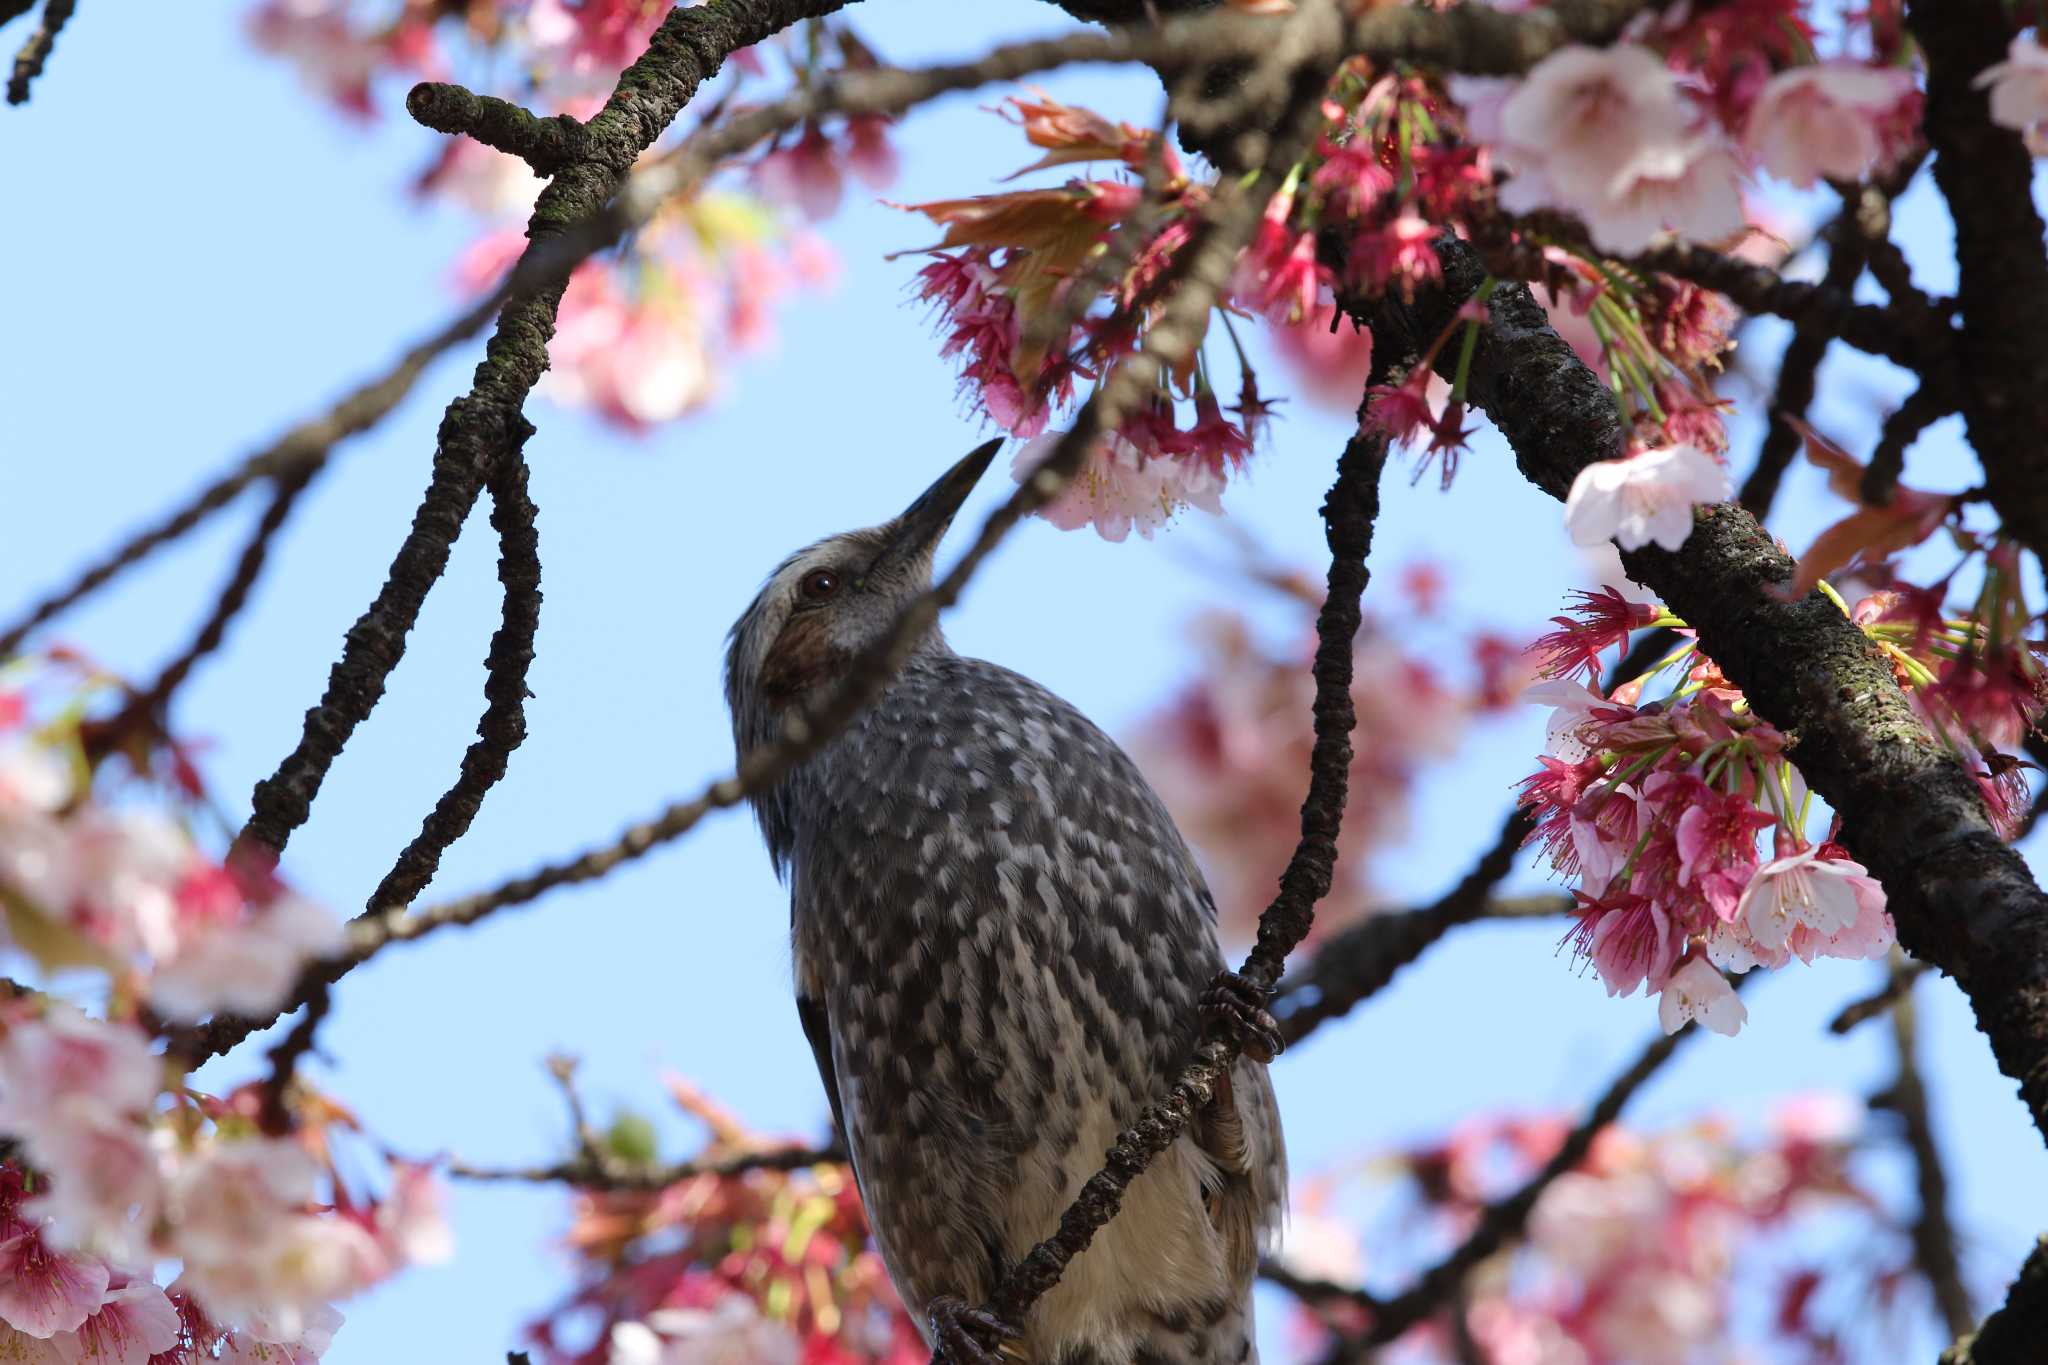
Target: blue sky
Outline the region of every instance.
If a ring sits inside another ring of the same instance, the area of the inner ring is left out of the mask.
[[[0,608],[8,613],[143,518],[371,373],[451,309],[444,274],[472,228],[460,212],[415,208],[403,187],[437,147],[384,88],[377,125],[345,124],[243,44],[232,7],[82,5],[29,105],[0,117],[11,210],[0,220],[0,482],[10,514],[0,548]],[[732,758],[717,682],[724,630],[780,556],[817,536],[888,516],[983,433],[962,415],[924,316],[903,299],[912,264],[881,257],[928,238],[918,219],[857,199],[826,230],[847,265],[837,290],[787,307],[776,353],[741,365],[717,409],[635,441],[540,401],[530,447],[546,592],[526,744],[435,885],[457,893],[595,842],[720,774]],[[826,1110],[787,996],[786,903],[746,818],[731,814],[600,883],[386,955],[342,983],[313,1075],[398,1149],[497,1164],[546,1160],[562,1151],[564,1123],[542,1057],[575,1053],[594,1108],[664,1113],[659,1071],[683,1072],[768,1132],[820,1133]],[[1276,1073],[1298,1172],[1378,1144],[1425,1136],[1478,1106],[1576,1109],[1655,1027],[1653,1010],[1568,969],[1549,925],[1463,931],[1360,1011],[1281,1060]],[[241,815],[249,788],[292,744],[348,626],[375,590],[424,484],[441,406],[465,387],[474,349],[439,364],[398,414],[340,451],[303,506],[229,646],[179,697],[179,728],[204,738],[215,792]],[[1191,654],[1185,624],[1216,597],[1226,542],[1198,520],[1120,547],[1032,523],[986,568],[946,626],[956,646],[1032,674],[1117,732],[1169,694]],[[482,658],[497,615],[493,540],[480,515],[467,530],[380,708],[343,755],[287,859],[292,877],[344,913],[360,903],[454,771],[481,705]],[[456,1258],[357,1300],[329,1360],[491,1359],[562,1287],[562,1192],[492,1185],[455,1191]],[[1501,625],[1539,621],[1582,576],[1553,503],[1525,485],[1489,433],[1448,494],[1390,475],[1373,565],[1444,561],[1460,608]],[[1836,1040],[1823,1021],[1875,980],[1868,964],[1826,963],[1759,982],[1742,1036],[1695,1043],[1646,1090],[1631,1116],[1654,1125],[1711,1106],[1753,1116],[1776,1094],[1828,1085],[1867,1094],[1890,1069],[1881,1028]],[[2041,1144],[1947,981],[1922,984],[1929,1075],[1950,1149],[1973,1284],[1989,1300],[2048,1216]],[[1425,783],[1412,839],[1377,870],[1392,890],[1424,899],[1457,878],[1486,843],[1541,734],[1534,714],[1489,728]],[[146,674],[202,617],[256,508],[244,504],[67,620],[59,633],[118,667]],[[1349,420],[1298,401],[1229,503],[1230,515],[1292,560],[1320,564],[1318,506]],[[944,100],[902,127],[903,201],[979,191],[1026,159],[1017,134],[980,110],[992,93]],[[1056,26],[1049,8],[1023,0],[982,4],[972,34],[940,0],[893,0],[854,11],[861,33],[889,60],[927,60]],[[1830,361],[1819,420],[1854,447],[1898,385],[1881,364]],[[1068,73],[1046,87],[1134,121],[1156,117],[1156,89],[1132,75]],[[1900,208],[1923,284],[1948,287],[1947,225],[1924,187]],[[1972,481],[1950,422],[1914,449],[1907,480],[1947,488]],[[1778,531],[1796,546],[1834,514],[1806,468],[1792,477]],[[254,1044],[206,1076],[222,1088],[254,1074]],[[1007,488],[991,477],[962,520],[983,516]],[[1783,333],[1761,326],[1751,344],[1767,358]],[[693,1137],[663,1117],[671,1154]]]

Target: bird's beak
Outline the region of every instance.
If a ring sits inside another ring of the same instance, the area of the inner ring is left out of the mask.
[[[868,570],[869,575],[878,575],[928,556],[947,530],[966,498],[985,472],[1003,441],[1000,437],[976,448],[934,482],[890,526],[892,534],[888,544]]]

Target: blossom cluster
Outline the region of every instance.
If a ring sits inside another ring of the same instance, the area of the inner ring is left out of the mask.
[[[1912,1308],[1910,1239],[1853,1172],[1863,1115],[1852,1099],[1815,1095],[1784,1101],[1760,1134],[1713,1119],[1650,1135],[1610,1126],[1599,1134],[1584,1162],[1546,1187],[1528,1220],[1526,1241],[1478,1265],[1465,1282],[1464,1326],[1476,1348],[1461,1351],[1441,1318],[1420,1324],[1385,1352],[1389,1365],[1422,1365],[1473,1358],[1530,1365],[1675,1365],[1702,1360],[1892,1358],[1852,1351],[1883,1336],[1873,1323]],[[1570,1126],[1561,1118],[1488,1116],[1462,1124],[1441,1142],[1381,1156],[1355,1169],[1323,1173],[1299,1186],[1287,1264],[1299,1274],[1345,1283],[1399,1280],[1469,1234],[1485,1204],[1506,1194],[1554,1153]],[[1297,1309],[1291,1328],[1315,1358],[1332,1328],[1352,1332],[1366,1325],[1362,1312],[1345,1306]],[[1857,1305],[1852,1314],[1833,1314],[1837,1300]]]
[[[1691,1020],[1732,1035],[1747,1016],[1724,975],[1823,957],[1870,958],[1884,954],[1895,938],[1884,889],[1829,833],[1812,837],[1817,813],[1782,732],[1752,711],[1746,698],[1697,647],[1682,619],[1609,588],[1585,593],[1534,646],[1547,679],[1526,695],[1554,708],[1539,769],[1522,782],[1521,803],[1537,820],[1531,838],[1557,874],[1572,882],[1579,915],[1570,940],[1615,996],[1643,987],[1659,996],[1659,1017],[1668,1032]],[[1878,591],[1852,609],[1834,597],[1894,664],[1895,674],[1931,726],[1977,775],[1989,807],[2009,830],[2024,807],[2025,783],[2008,754],[2048,702],[2041,661],[2020,630],[2028,618],[2016,573],[1996,570],[2013,555],[2000,549],[1974,615],[1941,615],[1938,594],[1913,588]],[[1642,674],[1603,690],[1595,685],[1606,649],[1626,650],[1636,631],[1675,630],[1684,641]]]
[[[593,259],[575,271],[561,303],[543,393],[636,433],[699,409],[717,397],[731,361],[772,345],[776,309],[795,289],[826,286],[836,277],[836,259],[810,225],[837,210],[847,177],[878,191],[896,175],[886,119],[861,117],[814,122],[698,192],[668,202],[616,255]],[[379,107],[382,77],[443,80],[457,63],[518,73],[518,81],[495,92],[539,110],[587,118],[598,110],[623,68],[638,57],[669,6],[649,0],[483,0],[458,6],[410,0],[396,8],[363,0],[265,0],[250,14],[250,34],[259,47],[293,63],[309,83],[351,114],[369,118]],[[453,286],[472,295],[495,286],[526,245],[523,228],[542,184],[519,159],[456,136],[414,182],[420,197],[463,207],[480,219],[481,232],[450,272]],[[824,80],[832,70],[871,67],[876,60],[849,28],[820,21],[813,42],[785,50],[797,80]],[[735,91],[769,78],[771,53],[748,49],[729,64]]]
[[[1129,738],[1133,754],[1197,853],[1216,903],[1220,933],[1229,942],[1248,942],[1300,835],[1300,809],[1308,782],[1314,684],[1309,668],[1321,588],[1298,576],[1274,576],[1268,581],[1286,593],[1301,622],[1284,649],[1267,646],[1243,616],[1215,610],[1194,623],[1199,656],[1192,677]],[[1404,589],[1392,607],[1366,619],[1354,643],[1352,699],[1357,720],[1333,892],[1318,906],[1313,934],[1320,938],[1373,911],[1382,899],[1372,882],[1375,856],[1398,846],[1407,835],[1419,775],[1428,765],[1457,753],[1476,721],[1509,705],[1529,680],[1526,660],[1515,643],[1484,633],[1470,646],[1470,668],[1453,671],[1427,634],[1427,622],[1440,613],[1443,584],[1434,566],[1416,564],[1401,576]]]
[[[242,853],[218,861],[201,850],[189,826],[208,813],[197,771],[182,748],[170,741],[129,754],[135,777],[123,790],[94,782],[93,732],[86,708],[95,696],[117,689],[117,682],[76,655],[60,651],[43,659],[17,660],[0,679],[0,901],[6,916],[0,951],[18,953],[45,971],[85,967],[105,974],[117,993],[173,1020],[191,1022],[223,1009],[254,1013],[277,1007],[307,962],[339,945],[339,926],[327,911],[284,885],[271,860]]]
[[[407,1265],[444,1258],[450,1243],[426,1169],[394,1162],[385,1196],[354,1195],[334,1167],[331,1141],[350,1121],[337,1109],[287,1139],[260,1132],[254,1088],[219,1100],[184,1087],[138,1025],[92,1019],[67,1004],[23,997],[0,1011],[0,1128],[12,1141],[0,1149],[0,1358],[26,1365],[184,1365],[205,1360],[306,1362],[318,1359],[342,1321],[332,1302],[359,1292]],[[171,1259],[182,1267],[167,1289],[152,1282],[148,1268]]]
[[[581,1283],[567,1299],[529,1329],[532,1345],[552,1365],[679,1365],[683,1362],[745,1362],[749,1365],[916,1365],[930,1354],[896,1296],[879,1257],[869,1244],[867,1224],[849,1166],[829,1162],[794,1171],[764,1169],[692,1175],[656,1190],[591,1190],[578,1193],[570,1241]],[[668,1086],[682,1109],[707,1127],[711,1138],[701,1156],[711,1162],[773,1147],[686,1082],[672,1078]],[[645,1158],[643,1122],[616,1124],[611,1142],[631,1149],[613,1155]]]

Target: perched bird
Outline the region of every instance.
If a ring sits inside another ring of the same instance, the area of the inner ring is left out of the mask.
[[[1279,1043],[1261,993],[1223,970],[1211,894],[1165,808],[1125,752],[1070,705],[1014,671],[955,654],[934,628],[876,700],[823,748],[751,799],[772,860],[790,887],[797,1006],[891,1279],[930,1341],[960,1365],[1012,1359],[1048,1365],[1231,1365],[1254,1360],[1251,1287],[1260,1246],[1283,1214],[1286,1158],[1266,1065]],[[963,459],[891,522],[818,541],[777,566],[730,634],[725,684],[740,758],[776,741],[786,713],[831,688],[930,583],[934,548],[1000,444],[992,441]],[[1020,1324],[1000,1324],[974,1307],[1056,1222],[1124,1126],[1166,1090],[1202,1034],[1204,1021],[1239,1028],[1248,1048],[1195,1126],[1133,1183],[1118,1214]]]

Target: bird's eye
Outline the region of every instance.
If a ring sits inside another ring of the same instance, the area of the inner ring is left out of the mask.
[[[836,595],[841,586],[841,578],[835,571],[828,569],[816,569],[805,575],[800,584],[801,595],[808,602],[822,602]]]

